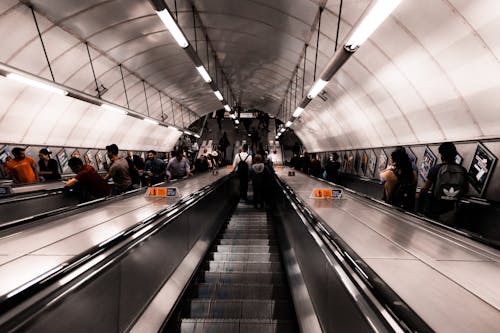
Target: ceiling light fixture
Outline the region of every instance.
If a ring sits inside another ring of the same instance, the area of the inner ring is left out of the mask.
[[[103,109],[111,111],[125,115],[128,113],[128,112],[118,107],[107,104],[101,104],[101,106]]]
[[[286,127],[290,127],[292,125],[292,121],[287,121],[287,123],[285,125]]]
[[[224,107],[225,110],[229,112],[231,111],[231,109],[229,105],[227,104],[225,104]]]
[[[166,27],[170,32],[173,37],[179,45],[180,47],[185,48],[189,45],[189,43],[180,29],[177,23],[173,18],[168,9],[164,8],[166,9],[164,9],[160,11],[156,11],[157,14],[163,22]]]
[[[31,86],[62,95],[64,95],[63,96],[68,94],[68,92],[62,89],[53,86],[47,83],[32,79],[14,73],[10,73],[6,75],[7,78],[30,85]]]
[[[310,99],[314,99],[325,87],[328,83],[330,81],[319,79],[318,79],[309,91],[307,95],[308,98]]]
[[[293,117],[297,118],[298,117],[301,115],[304,110],[305,109],[301,107],[297,107],[293,114]]]
[[[159,123],[159,122],[153,119],[149,118],[143,118],[144,121],[151,124],[158,125]]]
[[[391,13],[399,5],[402,0],[379,0],[373,2],[367,9],[355,26],[357,26],[347,39],[345,46],[346,50],[351,52],[355,51],[360,45],[366,41],[369,37]]]
[[[214,93],[215,95],[219,101],[223,101],[224,99],[220,91],[218,90],[214,91]]]
[[[210,83],[212,80],[209,74],[206,70],[203,65],[197,67],[196,68],[202,77],[205,81],[205,82]]]

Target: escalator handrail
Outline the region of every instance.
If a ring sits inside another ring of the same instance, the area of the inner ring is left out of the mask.
[[[66,283],[61,283],[58,289],[63,288],[66,284],[70,285],[71,283],[90,270],[94,269],[97,265],[102,266],[106,263],[112,261],[115,257],[125,255],[128,253],[144,239],[148,238],[198,202],[223,184],[234,175],[230,174],[217,180],[213,183],[205,186],[194,192],[182,198],[175,203],[141,220],[140,221],[106,240],[73,257],[49,271],[30,281],[10,292],[0,296],[0,306],[3,314],[7,313],[36,295],[56,282],[61,280],[73,273],[78,272],[77,274],[71,276]],[[92,264],[93,260],[101,255],[105,255],[102,259]],[[26,307],[31,307],[40,300],[35,300]],[[120,244],[125,244],[114,251],[112,249]],[[0,327],[4,326],[5,322],[0,322]],[[86,268],[79,272],[78,269],[84,267]],[[130,242],[136,242],[132,245],[128,246]],[[46,300],[47,304],[51,300]],[[9,317],[7,321],[12,320]]]
[[[362,293],[366,295],[362,290],[367,289],[388,312],[400,328],[408,332],[434,332],[431,328],[367,265],[363,261],[348,245],[345,241],[330,228],[326,227],[324,222],[319,216],[309,209],[307,204],[300,198],[290,186],[276,175],[275,175],[278,184],[293,204],[292,206],[298,214],[302,215],[323,241],[330,252],[334,257],[341,256],[340,260],[336,260],[341,266],[348,265],[350,269],[344,272],[352,271],[356,275],[357,279],[350,279],[357,284],[360,282],[365,285],[361,286],[358,285],[358,289]],[[373,310],[377,312],[381,318],[386,319],[386,313],[382,313],[378,307],[373,306]],[[387,322],[390,327],[391,323]]]

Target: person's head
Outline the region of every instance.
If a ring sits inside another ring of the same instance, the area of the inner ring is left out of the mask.
[[[147,158],[151,160],[154,160],[155,159],[157,154],[156,151],[152,150],[149,150],[147,153]]]
[[[133,151],[128,151],[127,154],[128,157],[133,157],[134,153],[133,155]]]
[[[339,157],[339,155],[337,153],[333,153],[332,157],[333,161],[338,161]]]
[[[178,161],[180,162],[182,160],[183,156],[183,152],[180,150],[176,152],[175,157],[177,160]]]
[[[243,144],[242,149],[243,152],[247,152],[248,150],[248,144],[244,143],[246,144]]]
[[[391,154],[391,159],[394,165],[398,168],[402,170],[412,170],[412,168],[410,160],[405,150],[403,149],[396,148]]]
[[[117,145],[116,144],[112,144],[107,146],[106,147],[107,153],[109,158],[111,158],[118,155],[119,150]]]
[[[25,149],[20,147],[16,147],[12,149],[12,153],[15,159],[20,160],[24,159],[25,157]]]
[[[457,152],[455,145],[451,142],[444,142],[439,146],[438,150],[441,156],[442,161],[447,163],[451,163],[455,161],[455,158],[458,153]]]
[[[78,173],[81,169],[82,170],[84,165],[82,160],[79,158],[75,157],[71,157],[68,162],[68,164],[71,169],[74,173]]]
[[[253,160],[253,161],[255,164],[260,163],[262,163],[262,156],[260,154],[256,154]]]
[[[51,152],[48,149],[44,148],[39,151],[39,158],[42,160],[49,160]]]

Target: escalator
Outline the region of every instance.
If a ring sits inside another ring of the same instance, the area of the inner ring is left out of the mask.
[[[255,209],[250,205],[239,203],[227,224],[222,229],[180,304],[179,308],[166,325],[164,332],[259,332],[299,332],[297,321],[273,226],[266,212]]]

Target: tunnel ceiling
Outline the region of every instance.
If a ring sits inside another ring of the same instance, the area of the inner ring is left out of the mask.
[[[373,147],[463,139],[497,137],[500,120],[495,109],[499,103],[498,87],[500,78],[498,37],[500,4],[497,0],[405,0],[335,75],[320,97],[313,100],[292,127],[308,149],[314,151]],[[178,46],[155,13],[149,1],[127,0],[45,0],[23,1],[7,0],[0,3],[1,63],[47,79],[51,77],[29,5],[33,6],[56,82],[95,95],[95,83],[84,41],[88,43],[98,84],[105,87],[103,99],[125,106],[144,114],[183,127],[196,119],[221,107],[208,84],[201,79],[185,51]],[[246,108],[258,108],[286,121],[314,80],[334,54],[340,1],[274,0],[219,0],[203,1],[165,1],[171,11],[177,13],[180,26],[225,95],[231,103],[239,102]],[[3,92],[0,127],[10,127],[21,102],[28,98],[21,88],[0,79],[0,88]],[[339,27],[339,42],[343,40],[369,3],[368,0],[344,1]],[[54,112],[68,116],[67,109],[78,107],[55,98],[29,99],[32,108],[63,109]],[[214,69],[214,54],[229,84],[232,94],[227,93],[227,86]],[[318,42],[317,31],[320,5],[324,7]],[[192,5],[198,11],[194,28]],[[209,62],[205,34],[210,41]],[[43,116],[33,112],[32,118]],[[124,74],[122,82],[119,63]],[[23,138],[31,131],[26,129]]]

